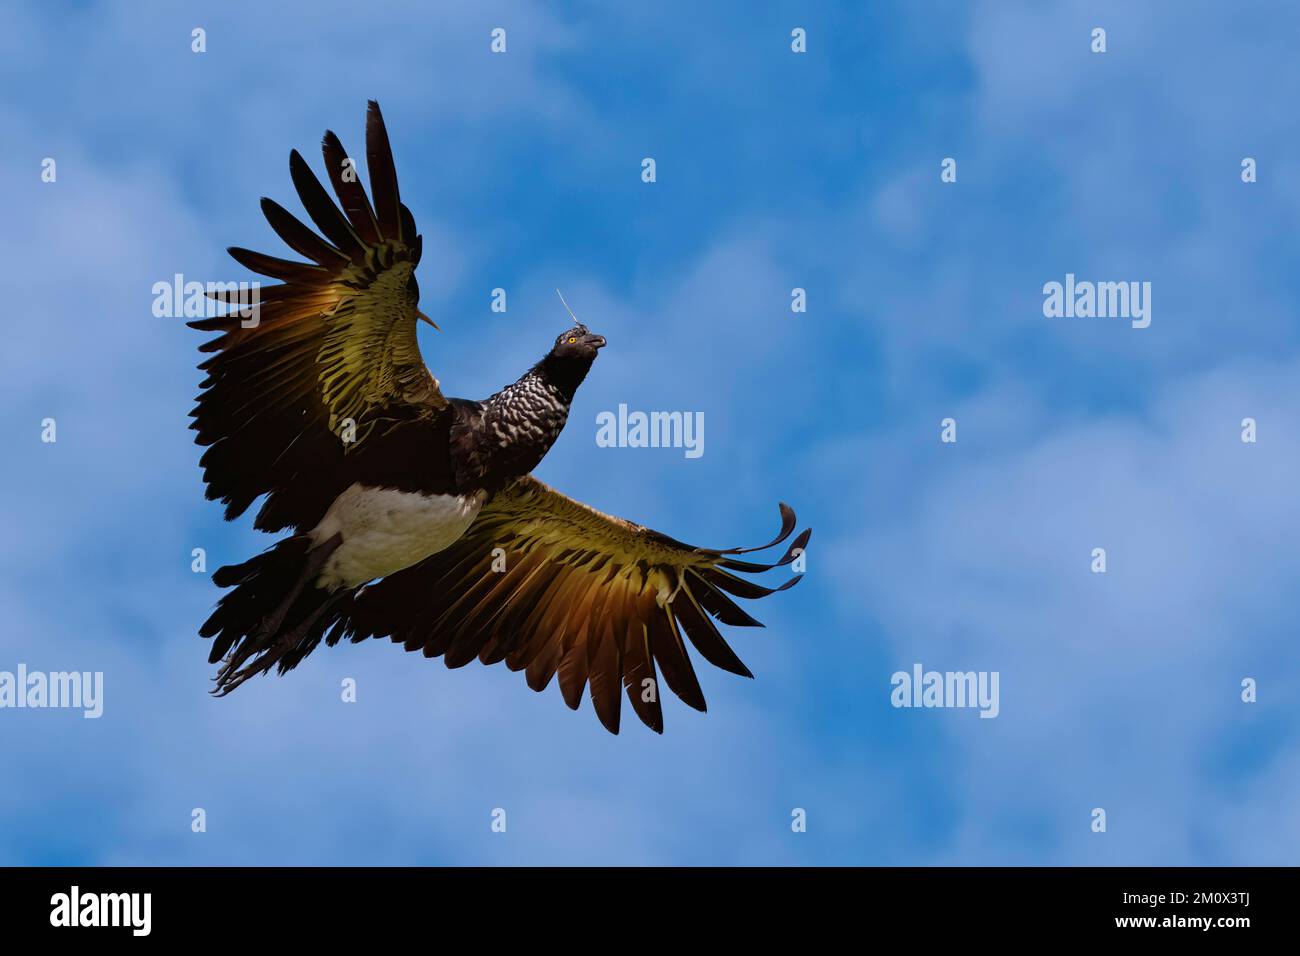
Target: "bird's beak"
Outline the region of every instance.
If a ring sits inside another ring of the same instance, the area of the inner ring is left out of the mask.
[[[587,340],[594,348],[599,349],[606,345],[606,340],[603,336],[597,335],[590,335]]]
[[[436,330],[440,331],[440,328],[431,318],[421,311],[417,310],[417,318],[431,326]]]

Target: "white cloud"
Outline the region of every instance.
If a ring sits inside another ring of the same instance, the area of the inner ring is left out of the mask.
[[[1251,745],[1240,723],[1248,706],[1239,700],[1241,677],[1254,676],[1269,690],[1273,714],[1297,683],[1289,674],[1290,614],[1299,570],[1300,511],[1289,477],[1300,469],[1300,444],[1290,427],[1300,416],[1300,361],[1248,364],[1162,386],[1148,416],[1127,415],[1100,422],[1056,422],[1037,417],[1019,445],[988,453],[967,437],[942,451],[962,464],[931,468],[864,533],[842,535],[828,551],[851,615],[873,614],[887,636],[893,669],[919,662],[938,670],[994,669],[1001,673],[1002,714],[996,721],[946,720],[932,712],[898,711],[897,720],[930,721],[935,734],[953,735],[958,753],[946,776],[962,812],[962,834],[945,859],[966,862],[1014,862],[1031,858],[1037,840],[1046,839],[1049,862],[1204,863],[1195,833],[1209,834],[1220,862],[1263,863],[1256,840],[1235,827],[1247,818],[1285,834],[1290,828],[1267,795],[1271,778],[1295,761],[1294,745],[1282,745],[1255,771],[1221,778],[1209,756]],[[1087,829],[1092,806],[1108,807],[1111,831],[1105,842]],[[1253,445],[1240,442],[1240,419],[1258,417],[1262,440]],[[1106,547],[1109,569],[1103,576],[1090,571],[1092,548]],[[1007,833],[1006,820],[1021,813],[1030,824]],[[861,567],[895,570],[859,576]],[[1046,837],[1031,824],[1046,820]]]

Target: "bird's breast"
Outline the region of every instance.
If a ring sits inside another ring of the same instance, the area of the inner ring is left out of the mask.
[[[324,542],[339,533],[343,540],[326,563],[316,583],[325,588],[352,587],[396,572],[448,547],[461,537],[477,515],[487,496],[481,491],[465,494],[432,494],[369,486],[355,482],[335,500],[311,535],[316,542]]]

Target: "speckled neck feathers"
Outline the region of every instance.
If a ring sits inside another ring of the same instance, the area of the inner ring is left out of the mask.
[[[538,465],[557,439],[567,421],[570,406],[577,389],[590,369],[592,359],[562,358],[547,355],[518,380],[475,406],[453,431],[454,444],[461,446],[467,454],[464,462],[466,478],[479,478],[482,487],[495,488],[508,479],[528,474]]]

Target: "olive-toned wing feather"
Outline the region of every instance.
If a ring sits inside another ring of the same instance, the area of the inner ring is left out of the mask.
[[[199,367],[207,372],[193,417],[198,443],[209,447],[202,457],[208,497],[225,502],[227,519],[238,516],[261,494],[270,495],[255,524],[264,530],[312,526],[339,490],[321,476],[339,471],[343,458],[385,422],[434,415],[447,404],[421,357],[416,335],[418,287],[412,274],[420,259],[421,240],[410,212],[400,201],[390,145],[378,105],[371,101],[367,118],[367,154],[374,208],[357,178],[356,168],[333,132],[326,132],[322,146],[326,167],[343,212],[336,206],[297,150],[290,154],[290,171],[296,190],[320,236],[271,199],[262,199],[263,214],[286,244],[311,262],[293,262],[240,248],[229,249],[233,258],[253,271],[284,282],[265,288],[209,293],[214,298],[237,308],[221,316],[188,323],[194,328],[222,333],[200,348],[218,353]]]
[[[442,655],[449,667],[460,667],[476,657],[487,665],[503,660],[511,670],[524,670],[530,687],[541,692],[556,675],[566,704],[576,709],[587,686],[599,719],[610,732],[618,733],[622,692],[643,722],[657,732],[663,732],[657,675],[689,706],[702,711],[706,704],[686,647],[688,640],[708,662],[738,675],[753,676],[720,634],[712,619],[737,626],[762,626],[728,597],[759,598],[794,585],[799,575],[770,590],[732,572],[757,573],[791,563],[807,544],[811,531],[803,531],[775,564],[755,564],[732,556],[757,549],[713,550],[693,547],[636,524],[597,511],[563,495],[530,476],[514,481],[488,503],[463,537],[451,547],[360,592],[353,606],[350,633],[354,640],[383,635],[429,657]],[[782,529],[768,549],[787,539],[795,527],[795,512],[781,504]]]

